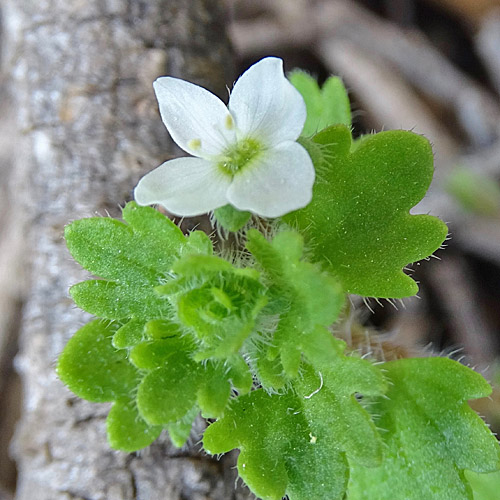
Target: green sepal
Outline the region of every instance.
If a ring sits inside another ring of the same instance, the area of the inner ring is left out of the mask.
[[[135,401],[131,399],[123,399],[114,402],[106,421],[107,435],[109,444],[112,448],[130,453],[149,446],[153,441],[157,439],[162,430],[162,426],[151,426],[139,415]]]
[[[473,500],[472,492],[464,475],[465,469],[481,472],[497,471],[500,463],[499,444],[485,424],[467,404],[466,400],[487,397],[492,389],[480,374],[448,358],[423,358],[393,361],[384,364],[383,368],[390,383],[386,397],[370,405],[370,411],[380,415],[376,422],[385,443],[385,455],[381,466],[376,468],[365,468],[354,464],[349,492],[349,500],[364,500],[369,490],[371,500],[392,500],[396,491],[401,498],[409,500]]]
[[[214,211],[214,215],[217,222],[222,228],[230,232],[236,232],[242,229],[247,223],[250,219],[252,215],[250,212],[245,211],[241,211],[229,204],[222,207],[218,208]]]
[[[204,232],[200,230],[196,230],[191,232],[188,237],[186,243],[181,250],[181,254],[184,255],[196,254],[203,255],[213,255],[213,245],[211,240],[209,236]]]
[[[300,70],[297,70],[288,75],[289,79],[294,86],[301,94],[305,101],[307,112],[307,118],[302,133],[306,137],[311,136],[327,127],[338,124],[342,124],[351,127],[351,116],[350,101],[344,85],[341,79],[333,76],[328,78],[320,88],[315,78]]]
[[[306,233],[316,260],[324,262],[333,275],[339,279],[347,292],[376,297],[399,298],[414,295],[418,290],[417,283],[402,271],[408,264],[427,257],[440,247],[447,235],[447,226],[437,218],[426,215],[410,215],[409,211],[423,198],[432,179],[433,171],[433,154],[428,141],[420,135],[404,131],[389,131],[373,135],[363,141],[355,152],[351,153],[351,134],[347,127],[341,125],[328,128],[314,136],[313,141],[321,147],[322,161],[315,165],[317,173],[312,202],[304,208],[283,217],[286,222]]]
[[[119,325],[111,325],[107,322],[100,320],[94,320],[78,330],[66,345],[58,360],[57,369],[58,376],[68,388],[78,396],[84,399],[95,402],[105,402],[114,401],[128,396],[134,391],[139,379],[138,371],[128,362],[126,351],[115,349],[112,344],[112,338]]]

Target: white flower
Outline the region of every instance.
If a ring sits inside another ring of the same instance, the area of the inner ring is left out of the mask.
[[[306,117],[306,107],[301,95],[284,76],[282,59],[270,57],[261,60],[246,71],[235,84],[227,106],[217,97],[205,89],[185,81],[170,77],[161,77],[153,82],[162,119],[174,141],[184,150],[194,156],[174,159],[166,162],[143,177],[135,189],[135,199],[139,205],[160,204],[175,215],[193,216],[208,212],[229,203],[240,210],[246,210],[267,217],[276,217],[305,206],[311,201],[315,174],[313,164],[306,150],[296,142],[302,130]]]

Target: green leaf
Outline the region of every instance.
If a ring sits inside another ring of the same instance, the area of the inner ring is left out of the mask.
[[[225,373],[225,369],[224,365],[220,363],[214,364],[207,364],[205,373],[201,380],[197,395],[197,401],[201,409],[203,418],[218,418],[223,414],[230,396],[231,388],[230,384]]]
[[[107,322],[95,320],[82,327],[68,342],[58,360],[57,371],[59,377],[77,396],[95,402],[105,402],[112,401],[129,396],[134,390],[138,382],[139,376],[137,371],[127,360],[126,351],[115,349],[112,344],[112,338],[117,329]]]
[[[220,226],[226,230],[232,232],[236,232],[243,228],[247,223],[250,219],[252,214],[246,211],[240,211],[228,204],[215,210],[214,213],[215,218]]]
[[[311,423],[312,432],[317,436],[326,438],[329,433],[335,433],[337,443],[347,454],[350,460],[371,467],[379,464],[382,458],[382,442],[370,416],[357,401],[355,395],[366,397],[381,396],[387,389],[381,370],[370,362],[354,356],[347,357],[342,353],[345,344],[331,335],[331,349],[324,349],[324,358],[320,359],[316,352],[313,357],[310,350],[306,348],[306,357],[314,359],[314,365],[303,364],[301,377],[294,382],[294,387],[299,395],[303,397],[304,414]],[[333,349],[337,349],[337,356],[325,355]]]
[[[160,320],[156,319],[147,322],[145,326],[145,333],[148,338],[152,340],[165,340],[174,338],[178,337],[182,334],[180,326],[176,322],[169,320],[164,319]]]
[[[227,452],[234,448],[240,448],[240,454],[238,458],[238,473],[255,495],[264,500],[279,500],[287,493],[292,500],[311,498],[335,500],[343,498],[348,476],[348,467],[345,455],[334,444],[332,439],[321,440],[314,436],[303,414],[302,407],[298,398],[289,393],[271,396],[259,389],[237,399],[223,417],[209,427],[204,433],[203,446],[208,453],[215,454]]]
[[[183,418],[193,406],[195,401],[206,418],[215,418],[222,415],[230,397],[232,385],[240,393],[249,392],[253,381],[249,368],[240,356],[234,355],[224,362],[212,361],[197,363],[193,361],[194,343],[189,336],[181,334],[177,325],[169,321],[155,320],[147,323],[145,329],[148,339],[137,344],[130,351],[130,361],[145,375],[137,391],[138,405],[142,416],[151,424],[168,426]],[[175,428],[179,433],[184,427],[180,422]]]
[[[294,71],[289,76],[289,80],[302,95],[306,104],[307,116],[302,135],[306,136],[310,136],[329,126],[341,124],[351,127],[351,114],[349,97],[341,79],[333,76],[328,78],[320,89],[316,81],[313,77],[302,71]]]
[[[65,239],[72,255],[85,269],[102,278],[118,281],[138,281],[147,281],[156,282],[160,273],[168,273],[172,265],[185,242],[185,238],[179,228],[165,216],[150,207],[139,207],[132,201],[123,209],[123,218],[128,224],[109,218],[100,217],[78,220],[65,227]]]
[[[162,426],[150,426],[140,417],[134,400],[126,399],[114,403],[109,413],[106,421],[108,441],[112,448],[128,452],[133,452],[149,446],[160,434],[162,430]]]
[[[175,422],[183,417],[195,405],[199,381],[195,363],[180,353],[167,358],[161,366],[151,371],[144,377],[137,390],[137,403],[140,415],[151,425],[164,425]]]
[[[349,471],[347,459],[371,466],[379,465],[382,455],[382,442],[369,415],[356,400],[354,393],[361,393],[379,396],[386,387],[379,369],[369,362],[358,358],[345,357],[342,353],[344,343],[332,337],[337,356],[328,363],[319,364],[320,371],[307,364],[302,365],[301,376],[293,382],[293,389],[272,396],[260,389],[238,398],[226,410],[223,417],[209,427],[204,436],[204,448],[211,454],[223,453],[238,447],[241,451],[238,461],[238,470],[240,475],[256,495],[265,499],[281,499],[286,493],[291,500],[313,498],[342,499],[345,492]]]
[[[188,439],[190,435],[193,423],[199,412],[198,406],[194,406],[190,411],[188,411],[184,417],[176,422],[167,425],[169,435],[172,442],[177,448],[181,448],[185,444]]]
[[[341,281],[346,291],[366,296],[398,298],[414,295],[418,290],[417,284],[402,271],[408,264],[427,257],[440,247],[447,234],[447,226],[437,218],[426,215],[410,215],[409,210],[422,199],[432,179],[433,171],[433,154],[428,141],[419,135],[404,131],[391,131],[379,133],[367,139],[351,154],[351,134],[345,126],[335,126],[321,132],[312,139],[322,150],[323,161],[316,165],[317,175],[312,202],[304,208],[285,216],[284,220],[307,234],[316,260],[324,262],[332,273]]]
[[[225,359],[237,353],[254,328],[256,319],[260,312],[267,302],[264,286],[258,281],[259,273],[251,269],[238,269],[224,259],[209,255],[185,255],[172,266],[178,278],[156,288],[156,293],[166,296],[174,307],[178,320],[192,336],[198,347],[192,359],[199,361],[210,358],[215,359]]]
[[[168,362],[170,358],[180,356],[187,356],[189,353],[188,348],[189,344],[186,339],[176,336],[171,338],[145,341],[138,344],[130,351],[130,361],[138,368],[144,370],[153,370],[162,367]],[[188,365],[192,368],[194,366]]]
[[[170,313],[169,303],[154,293],[154,288],[167,280],[174,263],[187,246],[193,247],[201,244],[201,239],[197,236],[189,243],[193,235],[187,241],[178,227],[164,215],[149,207],[139,207],[134,202],[127,204],[123,211],[124,223],[113,219],[100,217],[75,221],[65,228],[65,236],[68,247],[73,256],[85,269],[104,279],[87,281],[76,285],[71,289],[72,296],[78,306],[91,313],[107,319],[123,319],[132,317],[145,320],[161,317],[168,317]]]
[[[370,500],[393,500],[395,491],[404,500],[472,500],[472,492],[464,476],[464,470],[469,469],[478,472],[486,472],[498,470],[500,456],[498,443],[485,424],[467,404],[466,400],[489,396],[491,389],[484,378],[470,369],[446,358],[422,358],[401,360],[385,363],[384,368],[391,383],[387,397],[377,402],[372,411],[380,415],[377,425],[384,431],[382,435],[386,445],[385,459],[379,468],[366,468],[354,466],[349,492],[349,500],[366,499],[366,491],[370,491]]]
[[[228,368],[227,375],[236,391],[240,394],[246,394],[251,390],[253,383],[253,377],[248,365],[240,355],[233,355],[226,360],[226,364]]]
[[[165,300],[155,294],[154,289],[151,283],[129,282],[121,283],[105,280],[88,280],[70,287],[70,294],[76,304],[82,309],[96,316],[106,319],[119,319],[131,317],[135,317],[143,321],[152,318],[172,316],[170,304]]]
[[[117,330],[113,337],[112,343],[115,348],[120,349],[132,347],[136,345],[142,341],[144,337],[145,324],[144,321],[136,319],[132,319],[124,325]]]
[[[310,263],[302,260],[303,248],[303,238],[295,231],[284,231],[276,235],[272,242],[267,241],[261,233],[255,230],[249,230],[247,246],[270,280],[270,294],[279,303],[275,310],[280,312],[280,319],[273,337],[273,348],[261,351],[257,366],[265,387],[283,387],[285,380],[282,375],[293,378],[297,375],[304,344],[310,343],[310,337],[318,326],[329,326],[336,320],[344,302],[344,294],[341,287],[337,281]],[[280,353],[281,366],[272,360]]]

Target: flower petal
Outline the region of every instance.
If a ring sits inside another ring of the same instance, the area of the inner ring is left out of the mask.
[[[226,193],[231,181],[230,177],[226,176],[217,170],[215,165],[204,159],[184,157],[168,161],[144,176],[135,188],[134,195],[136,202],[140,205],[160,204],[175,215],[184,216],[193,216],[205,213],[227,204],[227,198]]]
[[[218,97],[201,87],[177,78],[169,77],[163,77],[156,80],[153,85],[159,103],[160,113],[163,121],[174,141],[185,151],[195,156],[204,158],[220,154],[227,146],[235,142],[235,133],[233,120],[226,106]]]
[[[294,141],[299,137],[306,119],[306,109],[304,101],[301,95],[285,77],[283,71],[283,63],[281,59],[270,57],[262,60],[250,67],[237,81],[230,96],[228,107],[235,120],[238,133],[244,137],[250,137],[261,140],[268,145],[277,144],[284,141]]]
[[[315,171],[310,157],[304,148],[297,143],[289,141],[265,152],[254,164],[250,164],[235,175],[232,183],[227,192],[229,202],[240,210],[247,210],[266,217],[277,217],[307,205],[312,200],[312,189],[315,177]]]

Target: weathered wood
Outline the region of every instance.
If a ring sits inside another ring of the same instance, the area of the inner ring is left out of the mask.
[[[231,499],[248,497],[248,493],[235,492],[233,473],[227,466],[191,451],[174,450],[165,439],[139,454],[128,455],[110,450],[105,437],[106,405],[90,404],[73,397],[55,376],[54,364],[67,340],[89,317],[75,308],[66,294],[69,286],[87,276],[71,259],[62,240],[63,227],[68,221],[97,213],[117,216],[139,178],[164,160],[173,147],[160,120],[151,84],[161,74],[176,75],[207,86],[224,96],[226,83],[231,80],[231,54],[224,34],[222,2],[215,0],[73,0],[8,0],[4,1],[5,49],[12,76],[12,92],[19,110],[23,135],[17,159],[19,172],[26,172],[20,193],[31,227],[24,244],[32,256],[30,287],[24,313],[17,366],[24,383],[23,415],[13,446],[19,469],[17,500],[65,500],[69,499],[116,500]]]

